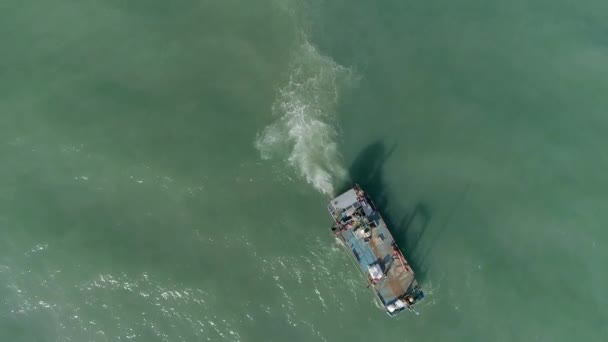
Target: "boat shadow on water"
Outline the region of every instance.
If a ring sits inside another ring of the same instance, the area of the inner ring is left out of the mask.
[[[382,141],[375,141],[362,150],[348,169],[349,180],[339,188],[340,193],[352,187],[353,183],[359,184],[371,197],[409,263],[413,269],[419,282],[423,284],[428,273],[428,265],[426,259],[432,249],[433,241],[424,251],[420,249],[420,243],[425,236],[432,218],[431,210],[428,205],[422,202],[415,203],[408,208],[402,201],[391,201],[391,194],[383,178],[384,166],[396,149],[396,145],[391,146],[388,150]],[[439,236],[435,236],[432,240],[436,241]]]

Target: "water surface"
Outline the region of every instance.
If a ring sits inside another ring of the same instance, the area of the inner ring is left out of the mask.
[[[1,77],[0,167],[0,339],[8,341],[454,341],[606,341],[607,234],[602,228],[608,220],[607,137],[608,78],[607,5],[600,1],[513,1],[506,3],[482,1],[275,1],[59,1],[51,3],[17,2],[0,5]],[[355,180],[371,192],[428,294],[415,314],[391,319],[377,309],[363,279],[328,232],[327,195],[338,191]]]

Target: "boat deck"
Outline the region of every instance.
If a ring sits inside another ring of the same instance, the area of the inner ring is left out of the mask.
[[[349,229],[339,232],[338,235],[341,239],[352,252],[357,261],[362,272],[367,275],[368,273],[368,266],[373,264],[378,263],[384,272],[386,277],[375,282],[368,278],[373,285],[375,291],[379,298],[385,306],[401,297],[408,292],[408,289],[415,280],[413,272],[407,263],[399,257],[398,253],[393,246],[395,246],[393,238],[382,218],[378,217],[376,221],[377,227],[370,230],[372,236],[366,239],[358,235],[354,229]],[[365,229],[368,225],[361,221],[362,228]]]

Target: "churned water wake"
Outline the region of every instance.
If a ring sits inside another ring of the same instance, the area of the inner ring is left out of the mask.
[[[332,195],[335,180],[344,177],[345,172],[337,146],[338,133],[335,118],[335,110],[338,102],[339,90],[351,83],[352,73],[349,69],[338,64],[330,58],[319,53],[316,48],[306,40],[294,55],[287,84],[280,88],[272,109],[273,113],[277,118],[275,122],[268,126],[257,136],[256,145],[264,159],[275,158],[285,158],[290,166],[318,190],[325,194]]]

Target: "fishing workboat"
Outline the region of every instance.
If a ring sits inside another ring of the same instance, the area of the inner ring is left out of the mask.
[[[355,186],[331,200],[327,208],[335,221],[331,229],[336,238],[345,246],[356,262],[357,266],[364,275],[368,282],[368,286],[373,290],[377,298],[389,316],[393,317],[404,311],[414,311],[414,306],[424,298],[424,294],[415,278],[414,272],[396,243],[385,222],[367,193],[362,190],[359,186]]]

